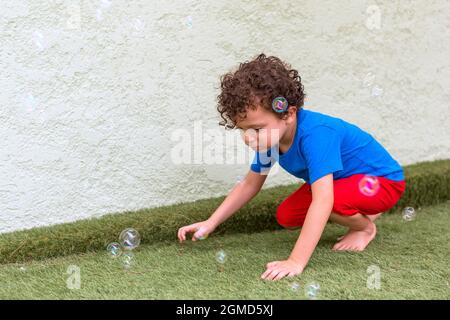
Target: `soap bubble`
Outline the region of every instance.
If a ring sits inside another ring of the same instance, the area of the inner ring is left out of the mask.
[[[112,257],[115,258],[119,257],[122,253],[122,249],[119,243],[115,242],[108,244],[107,249],[108,254]]]
[[[306,296],[310,299],[314,299],[317,298],[318,295],[320,290],[320,285],[317,283],[316,282],[312,282],[305,287],[305,292]]]
[[[294,282],[289,285],[289,286],[291,290],[292,291],[296,291],[294,292],[298,291],[299,287],[300,289],[300,284],[296,282]]]
[[[137,230],[136,230],[132,228],[128,228],[124,230],[120,233],[119,239],[120,243],[126,251],[127,250],[132,250],[139,246],[141,240],[140,235]]]
[[[202,240],[206,239],[208,237],[208,233],[207,235],[206,232],[205,227],[200,227],[200,229],[199,227],[194,235],[197,239]]]
[[[366,196],[372,196],[376,195],[379,190],[380,186],[380,184],[378,178],[374,176],[368,175],[364,175],[359,182],[359,188],[360,192]]]
[[[96,9],[96,19],[99,21],[103,20],[104,16],[104,12],[108,11],[111,6],[111,1],[109,0],[100,0],[100,7]]]
[[[96,12],[96,19],[99,21],[103,20],[103,13],[101,9],[97,9]]]
[[[33,41],[39,52],[45,50],[48,45],[47,40],[44,36],[40,31],[35,31],[33,34]]]
[[[36,110],[38,104],[36,98],[30,93],[29,93],[25,96],[24,101],[25,107],[26,107],[28,112],[31,112]]]
[[[109,0],[101,0],[100,3],[101,7],[104,8],[109,8],[111,5],[111,1]]]
[[[124,268],[128,269],[129,268],[134,264],[134,254],[130,251],[126,251],[122,256],[122,261]]]
[[[375,79],[375,75],[371,72],[368,72],[363,80],[363,86],[366,87],[371,87],[373,84]]]
[[[145,28],[145,22],[144,22],[140,19],[139,18],[135,18],[133,22],[133,26],[136,31],[140,32],[144,30]]]
[[[411,221],[415,219],[416,215],[415,209],[411,207],[407,207],[403,209],[403,213],[402,215],[404,220],[407,221]]]
[[[222,264],[225,263],[227,257],[226,254],[223,250],[221,250],[216,253],[216,260],[217,262]]]
[[[382,95],[383,93],[383,88],[380,87],[376,85],[376,86],[373,87],[371,93],[373,97],[377,97]]]
[[[191,28],[192,26],[192,18],[193,17],[189,16],[186,18],[187,22],[186,21],[187,26]]]
[[[272,104],[272,106],[273,110],[279,113],[285,111],[288,107],[288,102],[284,97],[280,96],[273,99]]]

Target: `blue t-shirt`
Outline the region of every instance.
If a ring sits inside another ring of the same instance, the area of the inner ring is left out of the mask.
[[[311,184],[325,175],[333,173],[333,179],[340,179],[356,174],[365,174],[384,177],[396,181],[404,180],[403,170],[397,161],[393,159],[386,149],[369,134],[356,126],[343,120],[317,112],[303,109],[299,109],[297,113],[297,124],[294,141],[285,153],[278,152],[278,144],[263,152],[256,152],[251,168],[255,172],[267,171],[278,160],[280,166],[293,175]]]

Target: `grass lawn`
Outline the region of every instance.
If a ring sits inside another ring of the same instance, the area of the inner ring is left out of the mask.
[[[358,253],[334,252],[330,249],[336,239],[346,229],[333,224],[329,224],[307,268],[302,275],[273,282],[260,279],[266,263],[287,258],[298,236],[299,230],[281,230],[247,234],[212,235],[205,241],[178,243],[175,234],[173,242],[159,242],[152,245],[143,245],[135,250],[134,266],[126,270],[119,259],[110,258],[105,251],[63,257],[21,264],[0,265],[0,299],[306,299],[304,291],[305,285],[312,281],[320,284],[319,299],[450,299],[450,203],[421,208],[415,220],[406,223],[399,214],[386,215],[377,221],[378,235],[365,252]],[[68,276],[67,269],[71,264],[80,267],[81,289],[68,289],[66,283]],[[379,267],[381,272],[381,289],[367,289],[367,278],[373,274],[367,268],[373,265]],[[226,261],[221,265],[215,259],[216,253],[222,249],[226,254]],[[298,290],[290,289],[294,281],[300,285]]]

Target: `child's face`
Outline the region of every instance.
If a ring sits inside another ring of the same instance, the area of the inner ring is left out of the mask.
[[[288,127],[295,119],[291,108],[289,111],[287,119],[279,119],[276,114],[262,107],[258,106],[255,110],[250,108],[247,109],[246,118],[242,119],[236,120],[236,125],[242,132],[243,139],[246,144],[256,151],[262,152],[278,144],[284,137]]]

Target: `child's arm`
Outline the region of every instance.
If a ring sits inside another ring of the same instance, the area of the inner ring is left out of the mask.
[[[309,208],[299,237],[289,258],[296,262],[304,268],[305,268],[320,238],[330,216],[334,201],[333,192],[333,174],[329,174],[319,179],[311,185],[313,199]]]
[[[261,189],[267,177],[267,175],[256,173],[251,170],[250,169],[247,175],[240,183],[235,186],[221,204],[207,220],[179,228],[178,235],[180,242],[186,240],[186,233],[190,233],[195,232],[201,228],[202,228],[202,235],[206,236],[214,230],[219,225],[226,220],[255,196]],[[195,234],[192,238],[194,242],[196,239]]]
[[[263,185],[268,175],[263,175],[250,170],[244,180],[234,187],[234,188],[221,204],[211,216],[208,220],[212,222],[216,227],[227,219],[248,202],[259,192]]]
[[[267,264],[267,270],[262,276],[263,279],[267,278],[273,280],[277,280],[287,275],[292,276],[301,273],[306,266],[320,238],[331,213],[334,199],[333,192],[333,175],[329,174],[314,182],[311,186],[313,199],[307,213],[300,235],[288,260],[282,261],[275,261]]]

